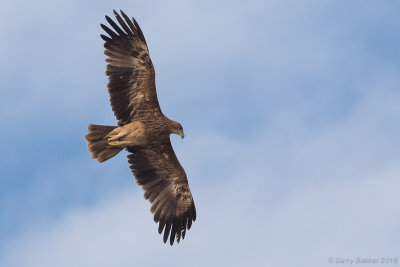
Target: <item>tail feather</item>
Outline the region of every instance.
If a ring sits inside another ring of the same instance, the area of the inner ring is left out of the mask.
[[[93,158],[97,159],[98,162],[103,162],[111,158],[120,152],[124,147],[119,147],[111,146],[105,138],[109,132],[110,132],[117,127],[113,126],[91,125],[88,125],[88,129],[89,133],[84,137],[88,144],[88,149],[91,153]]]

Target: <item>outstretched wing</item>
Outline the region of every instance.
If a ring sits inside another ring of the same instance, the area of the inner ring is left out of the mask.
[[[170,234],[170,244],[174,244],[175,236],[178,242],[185,237],[186,229],[190,229],[192,223],[196,218],[196,211],[194,202],[190,191],[186,174],[179,162],[172,147],[169,136],[160,144],[147,147],[129,147],[127,150],[133,154],[128,155],[130,167],[136,178],[137,184],[141,185],[145,192],[143,196],[151,202],[151,212],[154,213],[154,221],[159,223],[159,230],[160,235],[164,229],[164,235],[163,239],[165,244]]]
[[[121,10],[122,18],[114,9],[114,14],[120,26],[117,25],[110,17],[106,16],[106,19],[115,31],[102,24],[101,26],[109,36],[100,35],[105,42],[104,46],[106,49],[104,53],[107,55],[106,61],[109,63],[106,69],[106,75],[109,76],[108,88],[112,108],[120,126],[128,123],[136,116],[146,116],[150,113],[153,117],[161,113],[157,97],[155,83],[155,72],[144,36],[138,24],[133,17],[131,21],[128,16]]]

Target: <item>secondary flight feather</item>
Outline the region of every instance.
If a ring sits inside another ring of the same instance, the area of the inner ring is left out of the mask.
[[[185,172],[175,154],[170,141],[170,134],[176,134],[184,137],[183,128],[179,123],[169,119],[162,112],[158,102],[155,81],[155,73],[143,32],[134,18],[130,19],[122,10],[119,15],[114,9],[114,13],[117,23],[106,15],[106,19],[112,29],[104,24],[100,25],[107,35],[101,34],[101,38],[105,41],[104,45],[107,65],[105,74],[109,77],[108,88],[112,109],[118,121],[118,126],[88,125],[89,133],[85,136],[91,156],[101,162],[106,161],[125,149],[129,152],[128,161],[138,184],[142,186],[145,198],[151,202],[151,211],[154,215],[154,221],[159,223],[158,233],[164,232],[163,237],[164,242],[169,241],[171,245],[176,241],[178,242],[185,237],[186,232],[191,226],[196,217],[196,209]]]

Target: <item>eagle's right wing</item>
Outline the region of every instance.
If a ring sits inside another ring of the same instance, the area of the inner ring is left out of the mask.
[[[133,154],[128,155],[130,167],[134,174],[137,182],[145,191],[144,196],[152,203],[151,212],[154,213],[154,221],[159,223],[159,234],[164,230],[164,242],[166,242],[169,235],[170,245],[174,243],[175,237],[178,242],[185,237],[186,229],[190,229],[192,223],[196,218],[196,209],[185,172],[178,160],[172,147],[169,136],[160,144],[144,147],[128,147],[127,150]]]
[[[108,56],[106,60],[109,64],[107,66],[106,73],[109,77],[109,81],[107,86],[110,96],[111,105],[120,126],[129,123],[133,117],[144,116],[158,116],[162,114],[157,98],[155,82],[155,72],[144,36],[138,24],[133,17],[131,21],[128,16],[121,10],[122,18],[114,9],[114,14],[120,26],[117,25],[110,17],[106,16],[106,19],[115,31],[102,24],[101,26],[109,36],[101,35],[101,37],[105,42],[104,47],[106,48],[105,53]]]

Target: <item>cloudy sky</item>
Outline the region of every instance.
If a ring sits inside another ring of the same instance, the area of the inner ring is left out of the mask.
[[[97,1],[3,1],[0,13],[0,73],[2,100],[0,107],[1,136],[0,203],[0,266],[203,266],[344,266],[339,261],[362,259],[400,258],[400,52],[400,2],[387,0],[227,1]],[[128,167],[125,151],[102,165],[91,159],[83,139],[88,123],[111,125],[116,123],[110,108],[104,73],[105,66],[100,26],[106,14],[111,15],[113,9],[121,9],[138,20],[144,32],[156,70],[159,101],[165,114],[183,125],[186,137],[182,140],[175,135],[172,140],[179,159],[186,170],[198,212],[198,218],[182,242],[172,247],[163,243],[143,195]]]

